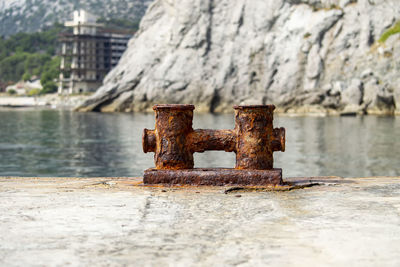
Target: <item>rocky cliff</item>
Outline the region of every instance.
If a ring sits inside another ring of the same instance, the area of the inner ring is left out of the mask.
[[[152,0],[88,0],[84,1],[74,0],[0,0],[0,35],[11,35],[20,32],[35,32],[47,26],[51,26],[54,22],[58,22],[62,23],[71,19],[73,11],[79,9],[84,9],[100,17],[107,19],[118,19],[122,18],[132,21],[139,21],[145,12],[149,4]]]
[[[398,0],[207,0],[157,0],[151,5],[142,21],[139,32],[130,42],[129,47],[117,67],[112,70],[105,79],[102,87],[78,109],[82,111],[136,111],[149,109],[154,103],[191,103],[197,105],[197,109],[216,112],[230,110],[233,104],[257,104],[272,103],[277,105],[282,112],[344,112],[393,113],[400,110],[400,34],[397,34],[396,23],[400,18],[400,5]]]

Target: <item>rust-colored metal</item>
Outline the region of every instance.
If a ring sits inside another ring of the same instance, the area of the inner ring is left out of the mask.
[[[273,151],[285,151],[285,128],[273,128],[273,113],[275,106],[267,105],[235,106],[235,128],[231,130],[214,130],[204,129],[194,130],[192,126],[194,105],[155,105],[156,121],[155,130],[144,129],[143,136],[143,152],[155,152],[155,169],[146,170],[144,176],[144,184],[180,184],[213,185],[235,184],[242,185],[276,185],[282,183],[282,169],[273,169]],[[222,150],[236,153],[236,169],[194,169],[193,153],[206,151],[208,150]]]
[[[233,169],[215,168],[211,169],[197,168],[195,169],[185,169],[172,171],[168,170],[149,169],[145,171],[144,184],[152,184],[185,185],[202,185],[213,186],[236,185],[250,185],[255,186],[278,185],[282,184],[282,169],[262,170],[241,170]]]
[[[236,169],[245,169],[268,170],[273,168],[273,151],[284,151],[285,133],[284,128],[276,129],[273,128],[273,112],[276,107],[272,105],[260,106],[235,106],[235,127],[237,136],[236,163]],[[283,139],[279,139],[278,136],[283,136]]]

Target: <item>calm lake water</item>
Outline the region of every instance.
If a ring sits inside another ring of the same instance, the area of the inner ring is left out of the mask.
[[[0,176],[37,176],[78,177],[141,176],[144,169],[153,166],[153,153],[143,154],[141,144],[141,136],[143,128],[154,129],[154,114],[121,114],[77,113],[69,111],[49,110],[22,110],[0,110]],[[367,116],[363,117],[297,117],[275,116],[274,127],[285,127],[287,135],[286,152],[275,152],[275,167],[283,168],[284,176],[307,176],[334,175],[346,177],[383,176],[400,176],[400,118]],[[234,167],[235,153],[216,152],[195,153],[195,167]],[[234,126],[233,114],[216,115],[207,114],[195,114],[194,128],[230,129]]]

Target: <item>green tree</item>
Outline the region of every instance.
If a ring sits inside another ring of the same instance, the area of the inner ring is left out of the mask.
[[[14,89],[10,89],[8,92],[8,94],[13,95],[15,95],[17,93]]]
[[[51,61],[51,56],[47,54],[31,53],[33,54],[28,54],[26,59],[24,63],[25,73],[28,73],[32,75],[39,75],[44,71],[44,67],[47,62]]]
[[[0,83],[16,82],[22,79],[26,79],[28,75],[32,76],[33,75],[42,76],[43,73],[49,72],[50,80],[57,78],[59,73],[60,58],[55,56],[57,45],[58,34],[65,29],[63,25],[57,23],[41,32],[33,33],[18,33],[6,39],[0,36]]]
[[[28,55],[27,53],[16,53],[11,56],[7,57],[0,62],[0,76],[4,82],[12,81],[16,81],[20,80],[25,72],[25,61]]]
[[[50,72],[46,72],[42,74],[41,77],[40,82],[43,87],[47,82],[51,82],[52,80],[52,76]]]
[[[44,94],[53,93],[57,92],[58,86],[57,88],[57,84],[53,81],[48,81],[43,85],[43,89],[40,92],[40,94]]]
[[[24,73],[23,78],[22,76],[23,81],[27,81],[30,80],[31,76],[29,73]]]

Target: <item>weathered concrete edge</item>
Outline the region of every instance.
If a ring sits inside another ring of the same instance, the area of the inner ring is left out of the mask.
[[[236,186],[232,185],[222,186],[187,186],[151,185],[143,185],[143,177],[98,177],[88,178],[66,177],[0,177],[0,189],[5,188],[9,189],[14,188],[18,189],[23,188],[29,189],[36,188],[46,188],[60,190],[66,190],[70,189],[77,190],[88,190],[105,189],[113,191],[129,191],[135,189],[156,189],[167,190],[171,189],[176,190],[203,190],[208,191],[221,190],[225,193],[240,191],[290,191],[296,189],[302,189],[315,186],[319,187],[324,186],[345,186],[350,183],[369,184],[377,184],[400,183],[400,177],[389,177],[385,176],[379,177],[351,178],[346,178],[331,176],[325,176],[321,177],[291,177],[283,179],[287,184],[284,186],[272,186],[268,187],[262,186]]]

